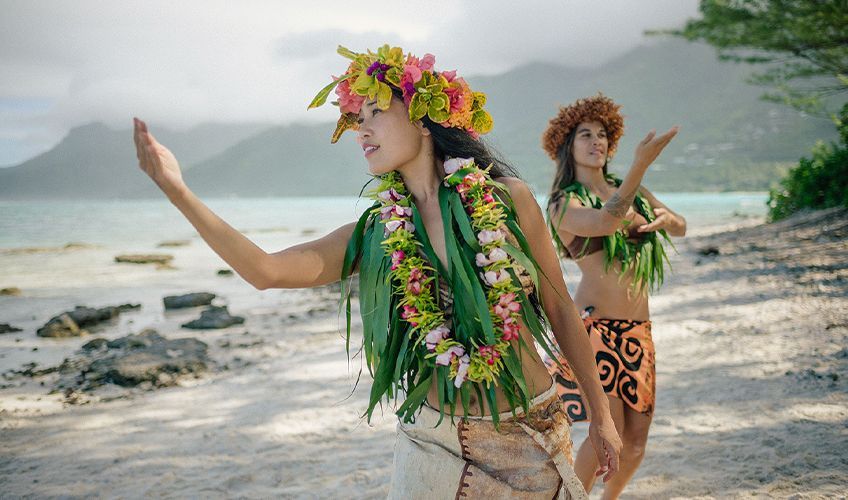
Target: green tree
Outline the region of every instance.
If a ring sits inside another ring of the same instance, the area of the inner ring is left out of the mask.
[[[812,150],[812,158],[804,158],[781,180],[779,188],[771,190],[768,203],[770,220],[778,220],[804,208],[814,209],[848,205],[848,104],[844,103],[848,89],[848,0],[701,0],[699,8],[703,18],[689,20],[683,29],[648,32],[652,34],[669,34],[682,37],[690,41],[705,41],[719,50],[719,59],[763,65],[764,71],[751,75],[749,82],[773,89],[762,97],[768,100],[781,102],[800,110],[816,113],[826,112],[830,103],[841,107],[839,115],[830,114],[840,133],[840,143],[826,144],[820,141]]]
[[[790,170],[781,181],[779,188],[770,190],[768,203],[769,209],[769,219],[773,221],[784,218],[802,209],[809,208],[814,209],[841,206],[848,207],[848,104],[844,104],[837,122],[841,144],[834,143],[826,144],[820,141],[812,150],[812,158],[801,158],[799,164]]]
[[[671,34],[692,41],[704,41],[718,49],[720,59],[763,65],[764,70],[751,76],[749,82],[772,88],[763,97],[768,100],[781,102],[804,111],[819,114],[827,111],[828,102],[839,101],[848,91],[848,0],[701,0],[699,8],[703,18],[689,20],[682,30],[650,31],[649,34]]]

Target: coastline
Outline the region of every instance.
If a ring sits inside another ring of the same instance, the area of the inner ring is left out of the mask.
[[[384,498],[390,480],[395,418],[388,407],[369,424],[361,420],[371,382],[365,369],[357,385],[360,358],[345,356],[337,298],[333,289],[256,291],[236,276],[220,277],[214,272],[225,265],[196,239],[185,247],[164,249],[175,256],[175,270],[97,264],[112,251],[90,248],[60,254],[86,269],[77,278],[65,280],[54,270],[68,264],[62,260],[31,271],[33,288],[20,283],[21,297],[0,297],[0,308],[22,332],[0,335],[0,371],[5,374],[33,361],[39,368],[54,366],[94,336],[116,338],[151,326],[167,338],[197,338],[207,343],[216,368],[198,378],[186,378],[176,387],[153,390],[107,390],[80,404],[65,404],[63,394],[48,394],[55,375],[5,377],[0,392],[0,489],[10,496],[61,497],[274,497],[355,496],[359,498]],[[676,241],[679,253],[672,256],[674,271],[652,303],[658,364],[658,401],[646,458],[624,495],[634,498],[711,498],[769,496],[803,498],[839,498],[848,483],[848,438],[844,431],[848,418],[848,274],[848,242],[837,222],[758,226],[748,220]],[[49,316],[79,304],[98,306],[125,302],[141,302],[141,311],[126,313],[85,338],[43,339],[33,332]],[[246,316],[246,324],[199,333],[178,327],[198,315],[198,310],[163,311],[160,299],[164,295],[204,290],[215,292],[232,313]],[[14,256],[23,271],[37,262],[29,256]],[[576,425],[573,438],[578,445],[586,426]],[[281,235],[267,234],[262,246],[272,246]],[[697,252],[714,245],[719,255],[705,256]],[[358,312],[354,311],[354,328],[359,333]]]

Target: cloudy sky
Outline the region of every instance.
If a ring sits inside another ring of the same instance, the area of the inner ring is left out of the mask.
[[[97,1],[0,0],[0,165],[15,165],[54,146],[72,127],[98,120],[117,128],[129,127],[134,114],[154,124],[182,129],[204,122],[257,121],[283,123],[295,120],[332,120],[334,109],[304,110],[314,94],[347,64],[334,51],[339,43],[359,52],[388,42],[420,55],[426,52],[435,53],[437,69],[458,69],[461,75],[494,74],[533,60],[576,66],[595,66],[641,43],[651,43],[642,34],[645,29],[681,26],[687,18],[697,16],[697,0],[625,0],[431,1],[393,2],[316,0],[304,1],[133,0]]]

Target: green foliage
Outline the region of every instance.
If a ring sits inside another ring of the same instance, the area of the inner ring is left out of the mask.
[[[837,125],[840,135],[840,143],[826,144],[820,140],[812,150],[812,158],[802,158],[798,166],[790,170],[777,189],[771,189],[769,197],[769,217],[772,221],[782,219],[802,209],[820,209],[841,206],[848,207],[848,103],[842,109]]]
[[[682,30],[651,32],[676,35],[691,41],[702,40],[717,48],[721,59],[765,65],[765,71],[752,76],[749,81],[755,84],[770,87],[774,90],[764,95],[765,99],[786,104],[810,112],[823,112],[829,96],[844,95],[848,89],[848,0],[700,0],[701,19],[689,20]]]

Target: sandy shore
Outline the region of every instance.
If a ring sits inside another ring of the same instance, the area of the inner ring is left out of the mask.
[[[20,287],[22,296],[0,298],[0,320],[24,331],[0,335],[0,491],[2,497],[246,497],[334,497],[381,498],[388,492],[395,422],[391,411],[367,424],[359,418],[366,405],[369,382],[366,371],[354,392],[359,363],[345,356],[334,292],[327,290],[257,292],[238,278],[214,275],[222,263],[195,239],[188,247],[172,249],[176,270],[115,266],[95,247],[53,254],[50,267],[89,266],[86,273],[66,280],[35,267],[35,255],[0,255],[0,267],[14,280],[0,285]],[[848,217],[841,211],[764,227],[758,226],[679,240],[673,275],[652,302],[658,363],[658,403],[646,459],[625,496],[631,498],[844,498],[848,482]],[[33,361],[41,368],[57,365],[93,336],[115,338],[150,326],[168,338],[193,337],[207,342],[215,367],[203,377],[184,379],[179,386],[151,391],[108,388],[91,395],[86,404],[66,404],[63,393],[49,394],[56,374],[33,377],[11,374]],[[44,339],[33,331],[52,316],[77,304],[99,306],[140,301],[142,310],[126,313],[82,339]],[[198,310],[162,311],[161,296],[192,291],[214,291],[232,313],[246,316],[246,324],[202,333],[178,327],[198,315]],[[583,425],[574,428],[576,442],[586,434]],[[719,255],[699,254],[713,246]]]

